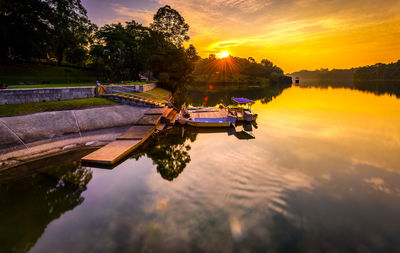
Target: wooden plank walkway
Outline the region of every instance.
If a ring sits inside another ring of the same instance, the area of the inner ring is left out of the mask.
[[[134,126],[130,127],[125,133],[118,137],[116,141],[112,142],[82,158],[82,162],[110,165],[114,164],[123,158],[137,148],[146,140],[151,136],[156,129],[161,130],[165,128],[165,124],[159,124],[161,117],[168,115],[176,115],[176,112],[171,109],[167,108],[155,108],[148,111],[149,114],[146,114],[136,122]]]
[[[144,115],[143,117],[138,120],[135,124],[136,125],[152,125],[154,126],[158,124],[162,116],[163,115]]]
[[[161,123],[157,125],[156,128],[158,131],[161,131],[165,128],[166,124],[165,123]]]
[[[139,146],[142,142],[142,140],[118,140],[113,142],[112,142],[82,158],[83,163],[84,162],[97,163],[101,164],[112,165],[120,160]]]
[[[154,132],[155,128],[154,126],[149,126],[145,125],[143,126],[139,125],[135,125],[131,127],[126,131],[126,132],[117,138],[117,140],[140,140],[149,138],[153,132]]]
[[[169,109],[166,107],[162,107],[164,108],[152,108],[148,110],[145,114],[146,115],[161,115],[167,110]]]

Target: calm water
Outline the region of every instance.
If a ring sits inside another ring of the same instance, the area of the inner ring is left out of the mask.
[[[379,96],[354,90],[305,88],[292,87],[265,97],[261,94],[253,109],[259,114],[257,128],[251,125],[255,139],[241,139],[227,132],[203,133],[177,128],[159,138],[148,141],[141,150],[130,158],[111,170],[79,166],[79,159],[89,151],[80,152],[41,161],[19,168],[20,174],[3,173],[0,178],[0,252],[154,252],[400,252],[400,100],[386,95]],[[207,104],[214,103],[211,92],[204,101],[205,94],[198,94],[193,100]]]

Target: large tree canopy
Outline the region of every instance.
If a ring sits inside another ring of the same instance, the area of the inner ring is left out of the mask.
[[[7,1],[1,2],[0,9],[0,62],[4,62],[11,58],[42,58],[46,56],[46,51],[50,34],[50,22],[49,18],[52,14],[52,11],[48,3],[40,0],[16,0],[14,1]]]
[[[162,33],[165,37],[166,40],[172,43],[177,47],[181,47],[184,41],[188,41],[190,39],[187,34],[189,29],[189,25],[185,22],[184,18],[180,15],[178,11],[175,10],[168,5],[166,5],[158,10],[153,19],[153,23],[150,24],[150,28],[155,31]]]
[[[83,60],[79,55],[85,55],[84,48],[90,42],[91,34],[96,27],[88,20],[86,11],[82,5],[80,0],[16,0],[3,2],[0,7],[0,31],[3,35],[8,34],[0,37],[0,61],[4,62],[11,59],[20,59],[25,60],[36,59],[45,59],[48,57],[56,57],[58,64],[62,63],[65,51],[69,53],[69,59],[76,63]]]

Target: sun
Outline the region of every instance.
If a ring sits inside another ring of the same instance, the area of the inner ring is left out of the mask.
[[[230,53],[226,51],[222,51],[221,53],[217,53],[216,56],[219,58],[225,58],[231,55],[230,54]]]

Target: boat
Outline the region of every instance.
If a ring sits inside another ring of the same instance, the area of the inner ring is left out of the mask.
[[[231,114],[237,117],[237,121],[243,121],[250,122],[256,120],[256,119],[258,115],[257,114],[253,114],[251,110],[251,107],[255,102],[246,98],[237,98],[233,97],[231,98],[235,105],[227,107],[230,114]]]
[[[228,127],[233,126],[236,121],[236,117],[235,119],[227,117],[228,118],[200,118],[188,119],[186,120],[186,124],[196,127]]]
[[[207,127],[211,128],[216,127],[230,127],[236,123],[237,117],[233,115],[229,114],[229,113],[225,108],[209,107],[199,107],[195,108],[191,107],[186,108],[185,104],[181,110],[179,115],[178,122],[181,124],[187,124],[191,126],[198,127]]]

